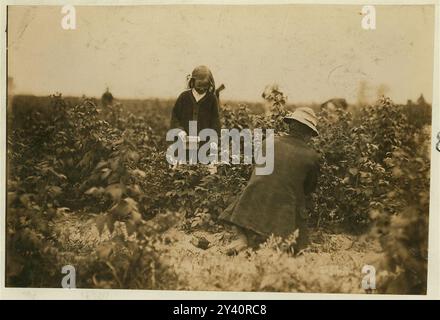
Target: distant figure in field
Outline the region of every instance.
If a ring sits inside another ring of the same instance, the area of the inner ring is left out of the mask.
[[[240,196],[226,209],[222,213],[219,218],[234,225],[238,239],[232,242],[226,250],[226,254],[233,254],[245,249],[248,245],[255,246],[264,241],[271,235],[286,237],[299,231],[296,241],[295,252],[300,251],[306,244],[308,240],[307,215],[305,203],[305,196],[315,190],[319,173],[318,154],[307,144],[312,137],[319,134],[316,128],[317,119],[312,109],[304,107],[298,109],[284,117],[284,121],[289,125],[289,135],[274,137],[274,172],[270,175],[256,175],[254,170],[248,183]]]
[[[322,104],[321,103],[321,108],[327,108],[331,111],[333,111],[337,108],[341,108],[345,110],[348,108],[348,105],[345,99],[341,98],[334,98],[329,100],[328,100]]]
[[[197,121],[197,128],[198,132],[206,128],[215,129],[220,136],[219,102],[215,92],[215,84],[213,76],[208,67],[204,66],[198,66],[193,71],[188,83],[189,89],[180,94],[176,101],[172,111],[170,127],[182,129],[179,137],[184,140],[189,133],[189,121]]]
[[[113,104],[114,97],[113,96],[109,91],[109,88],[107,88],[105,93],[102,95],[101,100],[102,106],[105,107],[109,106]]]
[[[348,109],[348,105],[345,99],[341,98],[333,98],[321,104],[321,110],[326,111],[327,111],[326,118],[329,123],[335,123],[339,121],[340,119],[340,114],[335,110],[346,110]]]

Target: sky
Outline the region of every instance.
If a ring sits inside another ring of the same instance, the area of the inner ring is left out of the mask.
[[[266,85],[277,83],[287,96],[289,102],[322,102],[335,97],[345,98],[350,103],[358,102],[360,83],[366,84],[363,94],[368,100],[375,100],[378,91],[385,93],[398,103],[404,103],[409,99],[415,100],[422,92],[428,102],[432,102],[434,33],[434,6],[376,6],[376,30],[364,30],[361,26],[361,5],[313,5],[205,6],[189,5],[151,6],[76,6],[76,30],[64,30],[61,26],[61,6],[10,6],[8,10],[8,76],[13,78],[13,93],[44,95],[59,92],[66,96],[75,95],[100,96],[108,86],[115,98],[176,98],[185,88],[187,75],[198,65],[207,65],[212,71],[217,85],[224,83],[226,88],[222,94],[222,100],[262,101],[261,95]]]

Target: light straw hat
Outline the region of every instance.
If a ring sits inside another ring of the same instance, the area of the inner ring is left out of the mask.
[[[317,118],[314,111],[310,108],[306,107],[300,107],[302,108],[298,108],[292,113],[287,114],[283,119],[285,122],[289,122],[293,120],[295,120],[307,126],[313,130],[316,136],[317,134],[318,136],[318,131],[316,127],[317,125]]]

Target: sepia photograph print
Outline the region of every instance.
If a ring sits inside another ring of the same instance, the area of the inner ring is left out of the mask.
[[[374,295],[422,295],[428,295],[428,250],[438,249],[438,243],[428,243],[430,222],[431,155],[436,151],[433,132],[432,104],[438,102],[434,88],[436,4],[220,4],[95,4],[6,4],[6,68],[1,70],[7,91],[5,126],[6,154],[4,238],[4,288],[129,289],[209,292],[320,293]]]

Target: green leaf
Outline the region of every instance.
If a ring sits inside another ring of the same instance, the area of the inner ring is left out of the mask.
[[[355,176],[356,175],[357,175],[359,171],[358,170],[357,168],[350,168],[349,171],[350,174]]]
[[[144,178],[146,177],[146,173],[143,171],[139,169],[134,169],[136,170],[131,170],[131,174],[135,175],[136,176],[140,176],[138,177]]]
[[[124,191],[124,188],[120,185],[122,184],[113,184],[106,187],[105,192],[110,195],[111,199],[115,202],[119,202],[121,198]]]
[[[105,215],[99,215],[96,219],[96,224],[99,234],[102,235],[102,233],[107,222],[107,216]]]
[[[105,168],[101,170],[102,174],[101,175],[101,180],[104,180],[108,178],[108,177],[112,172],[112,170],[108,168]]]
[[[127,233],[130,237],[134,232],[136,232],[137,227],[135,223],[131,221],[127,221],[125,224],[126,226]]]

